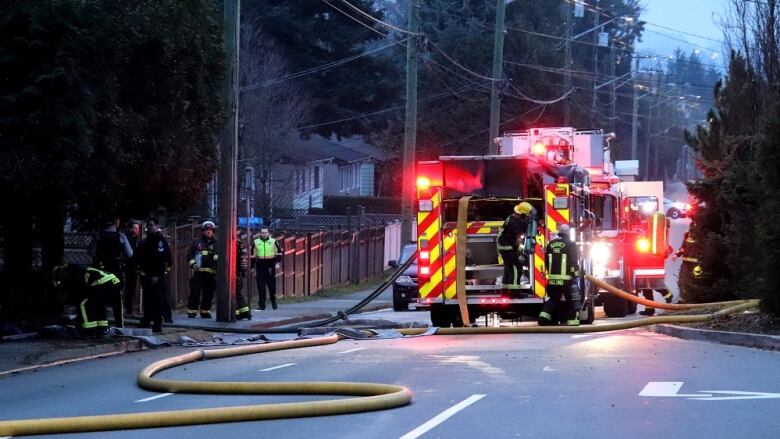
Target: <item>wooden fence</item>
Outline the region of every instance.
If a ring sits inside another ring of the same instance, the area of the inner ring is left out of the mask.
[[[277,298],[315,295],[324,288],[361,282],[382,273],[386,267],[384,258],[385,226],[379,226],[350,231],[342,230],[307,232],[288,232],[276,235],[275,239],[280,243],[283,253],[281,268],[277,273]],[[189,292],[189,282],[191,271],[187,264],[186,253],[193,240],[201,235],[198,225],[189,224],[184,226],[171,227],[167,234],[173,254],[174,263],[169,280],[170,301],[173,306],[181,308],[186,306]],[[249,300],[250,306],[254,307],[257,295],[257,291],[254,279],[250,272],[248,284],[244,286],[243,292]]]

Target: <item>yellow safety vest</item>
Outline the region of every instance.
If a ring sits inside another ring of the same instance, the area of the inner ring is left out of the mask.
[[[258,259],[275,259],[277,256],[277,251],[276,242],[274,238],[270,237],[265,241],[261,240],[263,239],[258,238],[254,241],[255,249],[255,257]]]

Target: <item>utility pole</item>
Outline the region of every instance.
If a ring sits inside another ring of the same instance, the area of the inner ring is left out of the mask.
[[[597,127],[597,114],[598,100],[597,96],[598,68],[598,62],[599,32],[594,30],[593,37],[593,87],[592,102],[591,125],[592,129]],[[599,24],[599,19],[600,13],[598,12],[599,0],[595,0],[595,7],[593,12],[594,18],[594,28],[598,28]]]
[[[564,93],[567,93],[571,88],[572,79],[571,76],[572,56],[571,49],[572,25],[572,12],[570,3],[564,0],[562,7],[564,11],[566,32],[565,33],[565,60]],[[564,102],[563,126],[567,128],[570,124],[570,117],[571,113],[570,106],[570,97],[566,97]]]
[[[647,163],[645,166],[646,181],[652,177],[654,180],[657,179],[658,173],[658,161],[660,157],[659,150],[659,146],[657,141],[653,143],[654,149],[653,153],[654,159],[653,167],[654,171],[651,175],[650,172],[650,163],[649,163],[651,139],[653,136],[651,128],[652,126],[652,106],[648,110],[648,134],[647,147],[645,153]],[[661,69],[654,72],[657,76],[656,81],[656,97],[654,106],[656,109],[656,125],[661,125],[657,123],[660,118],[661,89],[662,73]]]
[[[611,105],[610,103],[611,111],[610,128],[610,132],[615,132],[616,126],[616,92],[617,86],[616,81],[611,84]],[[614,78],[616,74],[615,70],[616,64],[615,52],[612,46],[610,45],[609,53],[610,69],[610,76]]]
[[[492,77],[496,79],[502,79],[503,50],[505,30],[504,27],[506,5],[505,0],[497,0],[496,20],[495,29]],[[499,136],[500,114],[500,108],[501,104],[499,88],[501,84],[497,80],[493,80],[491,86],[491,101],[490,110],[489,141],[488,150],[490,155],[498,154],[498,149],[494,139]]]
[[[224,93],[228,118],[222,133],[220,143],[220,160],[218,172],[218,211],[219,221],[218,250],[219,260],[217,274],[217,321],[224,322],[235,321],[235,281],[236,265],[237,175],[238,135],[239,41],[240,17],[240,0],[224,0],[225,51],[228,69],[224,86]]]
[[[639,73],[639,55],[635,54],[636,57],[633,78],[634,76],[633,87],[632,127],[631,148],[631,160],[638,160],[638,147],[637,143],[638,139],[638,116],[639,98],[638,93],[637,80]]]
[[[415,197],[415,162],[417,115],[417,36],[409,40],[407,45],[406,86],[406,99],[402,183],[402,231],[401,235],[402,245],[412,240],[413,205]],[[408,31],[417,34],[419,27],[419,0],[409,0],[408,9]]]

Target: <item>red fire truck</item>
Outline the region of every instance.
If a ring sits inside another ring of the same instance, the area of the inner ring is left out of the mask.
[[[539,128],[508,133],[501,139],[502,153],[513,155],[526,153],[544,157],[550,156],[550,145],[560,145],[571,150],[572,161],[588,171],[589,183],[585,189],[587,211],[585,221],[591,227],[580,227],[585,232],[578,237],[584,264],[592,275],[624,290],[637,294],[645,290],[658,290],[662,295],[666,293],[664,264],[668,253],[668,234],[666,218],[661,214],[663,195],[663,182],[645,182],[623,181],[615,174],[611,160],[609,143],[613,136],[600,130],[576,130],[572,128]],[[596,305],[603,305],[607,317],[621,317],[636,311],[636,304],[599,290],[594,285],[586,285],[589,295],[595,299]]]
[[[417,227],[419,294],[418,303],[431,307],[431,320],[435,326],[468,325],[481,315],[496,313],[504,318],[515,318],[524,315],[536,317],[542,305],[545,291],[544,264],[544,246],[556,232],[559,224],[570,224],[573,238],[578,241],[589,235],[588,204],[589,172],[573,163],[574,145],[558,141],[545,145],[544,154],[510,154],[495,156],[444,156],[435,161],[420,162],[417,166]],[[534,205],[533,219],[524,238],[525,265],[518,290],[502,290],[503,267],[499,261],[496,240],[503,222],[520,201],[526,201]],[[593,298],[585,296],[579,318],[586,323],[593,322]]]

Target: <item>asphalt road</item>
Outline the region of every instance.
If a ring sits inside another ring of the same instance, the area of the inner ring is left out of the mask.
[[[321,380],[382,382],[407,386],[415,393],[413,404],[392,410],[351,415],[72,435],[66,437],[122,438],[239,438],[248,437],[309,438],[383,438],[582,437],[623,438],[778,437],[780,404],[780,381],[776,380],[780,353],[676,339],[641,329],[604,334],[434,336],[392,340],[344,341],[334,345],[201,362],[161,373],[165,378],[225,381],[300,381]],[[326,399],[330,397],[302,396],[238,396],[160,395],[137,388],[134,375],[149,362],[183,352],[181,348],[166,348],[56,367],[0,378],[0,419],[11,419],[189,409],[248,404]],[[403,318],[423,317],[421,313],[402,313]]]

